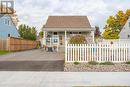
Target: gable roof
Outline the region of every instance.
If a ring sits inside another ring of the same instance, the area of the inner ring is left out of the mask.
[[[0,4],[0,12],[1,18],[4,14],[4,12],[5,14],[7,10],[10,14],[8,14],[11,18],[14,24],[17,25],[19,21],[17,15],[16,16],[16,11],[13,9]]]
[[[90,22],[89,21],[87,17],[88,16],[49,16],[47,21],[45,25],[44,24],[44,28],[91,28]]]
[[[0,13],[6,13],[7,12],[11,14],[16,11],[12,8],[10,8],[0,4]]]

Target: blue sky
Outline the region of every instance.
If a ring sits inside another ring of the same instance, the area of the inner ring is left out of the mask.
[[[36,26],[39,32],[43,24],[45,24],[46,21],[48,16],[53,15],[79,15],[88,16],[89,19],[92,26],[94,26],[96,25],[100,27],[101,31],[102,31],[107,19],[110,15],[114,15],[115,14],[120,10],[127,11],[125,10],[130,9],[130,0],[15,0],[15,8],[17,12],[17,14],[19,18],[20,22],[19,24],[23,23],[27,24],[31,26]]]

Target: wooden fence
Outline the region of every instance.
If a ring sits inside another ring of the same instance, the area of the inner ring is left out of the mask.
[[[20,51],[34,49],[38,47],[36,46],[40,43],[36,41],[26,40],[18,38],[9,37],[9,38],[5,40],[0,40],[4,42],[1,42],[6,44],[4,45],[0,44],[1,45],[0,48],[1,46],[0,50],[14,51]],[[5,49],[2,49],[3,48]]]
[[[130,55],[130,48],[128,44],[112,44],[114,45],[108,44],[79,44],[81,45],[73,44],[66,44],[66,49],[65,54],[66,52],[65,57],[66,55],[65,60],[67,62],[76,62],[74,61],[81,62],[87,62],[91,61],[104,62],[108,61],[113,62],[123,62],[130,61],[129,57],[130,59],[129,53]]]
[[[6,50],[7,48],[7,40],[5,39],[1,39],[0,37],[0,50]]]

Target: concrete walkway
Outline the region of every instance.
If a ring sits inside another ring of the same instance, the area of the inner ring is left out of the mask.
[[[0,72],[0,87],[84,87],[89,86],[87,87],[94,86],[126,86],[130,86],[130,73],[125,73],[115,72],[117,73],[111,72],[107,73],[103,72],[71,72]]]
[[[0,56],[0,71],[63,71],[64,69],[64,53],[56,52],[47,52],[41,49],[37,49],[39,50],[34,50],[19,52],[13,53],[8,55]]]

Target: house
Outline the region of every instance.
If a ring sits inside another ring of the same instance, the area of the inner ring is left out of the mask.
[[[65,46],[65,41],[72,37],[72,36],[77,35],[83,35],[85,36],[88,43],[94,43],[94,34],[95,28],[92,28],[88,19],[87,16],[49,16],[47,21],[45,25],[44,25],[42,30],[44,31],[43,45],[47,45],[48,42],[52,42],[50,43],[51,45],[58,44],[58,46],[63,47]],[[46,40],[46,37],[47,39],[48,37],[52,39]]]
[[[0,12],[0,38],[5,39],[10,36],[10,37],[19,37],[19,34],[16,27],[18,22],[18,18],[17,17],[17,15],[14,12],[13,14],[4,14],[2,12]],[[8,9],[7,7],[6,9]],[[1,8],[1,7],[0,7]],[[1,11],[1,10],[0,10]]]
[[[130,39],[130,18],[129,18],[121,31],[119,35],[119,38],[122,39]]]

